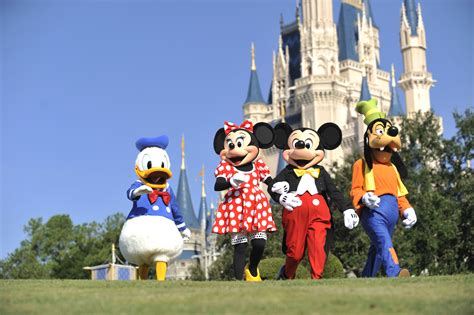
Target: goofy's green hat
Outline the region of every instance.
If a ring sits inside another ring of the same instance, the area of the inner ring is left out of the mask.
[[[365,116],[364,122],[367,126],[368,125],[373,121],[380,118],[385,118],[386,114],[380,111],[378,107],[377,106],[377,100],[375,99],[370,99],[370,100],[358,102],[356,106],[356,111],[361,114]]]

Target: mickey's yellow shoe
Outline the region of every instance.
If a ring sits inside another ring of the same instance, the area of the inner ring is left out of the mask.
[[[259,270],[257,267],[257,275],[255,276],[252,275],[247,265],[245,268],[244,272],[245,276],[245,281],[252,282],[261,282],[262,280],[260,276]]]

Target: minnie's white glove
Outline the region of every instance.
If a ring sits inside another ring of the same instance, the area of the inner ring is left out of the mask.
[[[185,230],[181,231],[181,235],[182,235],[184,241],[186,241],[190,239],[191,235],[191,231],[187,228]]]
[[[132,193],[133,197],[138,197],[145,194],[149,194],[153,192],[153,189],[150,187],[146,185],[142,185],[134,190],[133,191]]]
[[[410,229],[411,228],[415,225],[417,221],[417,217],[415,212],[413,208],[408,208],[404,210],[403,214],[405,218],[406,219],[402,221],[402,223],[406,229]]]
[[[302,203],[299,197],[297,197],[295,193],[293,193],[289,192],[291,193],[286,193],[281,195],[279,199],[280,204],[284,206],[284,208],[288,210],[289,211],[293,211],[294,208],[300,206],[301,206]]]
[[[283,182],[278,182],[273,184],[271,189],[273,193],[281,194],[288,193],[289,189],[289,183],[285,181],[281,181]]]
[[[372,192],[368,192],[363,195],[362,200],[363,204],[365,204],[368,208],[373,209],[379,207],[380,199],[379,197]]]
[[[237,188],[239,187],[241,183],[247,182],[249,180],[249,176],[241,173],[236,173],[229,181],[232,186],[232,187]]]
[[[343,212],[344,216],[344,223],[346,228],[351,229],[355,228],[358,224],[359,222],[359,218],[357,214],[354,210],[355,209],[348,209]]]

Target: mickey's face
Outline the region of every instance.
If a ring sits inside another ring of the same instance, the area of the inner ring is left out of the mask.
[[[259,150],[253,138],[250,133],[244,130],[240,129],[239,130],[233,131],[228,134],[224,140],[224,147],[220,153],[221,159],[225,160],[232,165],[236,166],[243,165],[247,164],[254,160],[258,156]]]
[[[340,144],[342,140],[342,133],[339,127],[333,123],[324,123],[317,131],[307,128],[301,128],[294,130],[287,123],[279,123],[275,128],[275,140],[274,142],[276,147],[283,150],[283,159],[289,164],[300,169],[306,169],[318,164],[324,159],[325,154],[324,150],[332,150],[337,148]]]
[[[388,163],[390,160],[393,152],[397,152],[401,147],[401,142],[397,127],[393,126],[389,120],[383,119],[378,119],[371,123],[368,127],[365,138],[366,144],[370,148],[373,155],[376,160],[382,163]]]
[[[300,169],[307,169],[317,164],[323,160],[325,155],[324,151],[320,145],[320,138],[316,131],[309,129],[297,129],[290,134],[287,145],[289,149],[283,151],[283,157],[286,162]]]

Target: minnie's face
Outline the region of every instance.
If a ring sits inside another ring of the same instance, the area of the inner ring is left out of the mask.
[[[287,144],[289,149],[283,150],[283,159],[289,164],[301,169],[307,169],[321,162],[324,158],[325,154],[320,142],[320,138],[316,131],[309,129],[297,129],[292,132],[288,138],[288,142]]]
[[[224,142],[224,146],[220,153],[221,159],[225,160],[232,165],[237,166],[248,164],[257,158],[259,150],[253,138],[250,133],[244,130],[240,129],[238,130],[232,131],[225,137]]]

